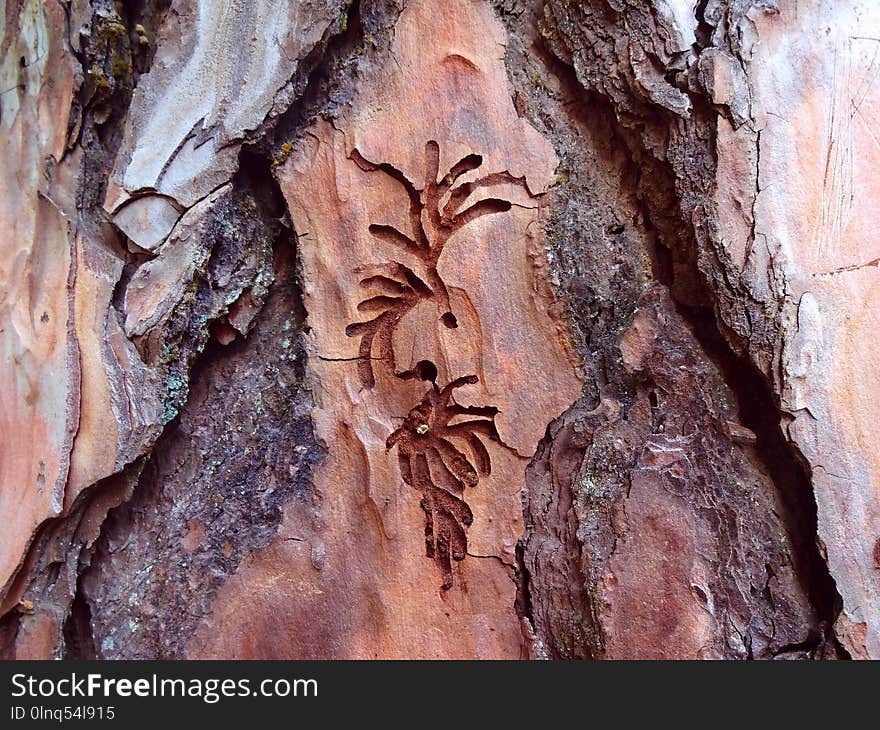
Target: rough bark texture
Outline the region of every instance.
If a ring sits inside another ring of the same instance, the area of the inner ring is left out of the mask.
[[[485,658],[880,658],[880,457],[873,445],[880,419],[874,321],[878,307],[878,144],[880,12],[871,0],[496,0],[359,0],[234,3],[191,0],[6,0],[0,26],[0,490],[0,657]]]

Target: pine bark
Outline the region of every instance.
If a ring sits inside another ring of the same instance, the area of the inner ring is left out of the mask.
[[[0,231],[0,516],[0,656],[12,658],[880,658],[880,460],[872,446],[880,403],[872,328],[878,263],[876,166],[880,13],[870,0],[830,3],[778,0],[344,0],[234,3],[187,0],[7,0],[0,35]]]

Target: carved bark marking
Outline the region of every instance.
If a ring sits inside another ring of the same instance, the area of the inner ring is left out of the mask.
[[[491,197],[479,200],[462,210],[474,191],[503,184],[515,184],[526,190],[525,179],[506,172],[488,174],[473,181],[457,184],[463,176],[482,167],[483,159],[479,154],[468,154],[455,163],[439,182],[440,146],[432,139],[425,144],[425,183],[422,190],[391,164],[370,162],[355,149],[349,157],[364,171],[383,171],[403,188],[409,200],[410,233],[389,225],[369,224],[370,235],[416,256],[423,263],[426,282],[401,262],[393,261],[355,269],[355,273],[370,273],[358,283],[369,295],[356,306],[360,313],[380,313],[372,319],[347,325],[346,336],[360,336],[358,375],[363,386],[371,390],[376,384],[374,361],[385,367],[391,377],[431,381],[433,386],[386,441],[387,450],[397,447],[403,481],[422,493],[421,506],[426,515],[426,555],[436,561],[443,574],[442,589],[453,587],[452,560],[463,560],[467,552],[466,527],[473,523],[473,513],[462,496],[465,488],[478,486],[478,473],[491,474],[491,456],[479,436],[502,443],[494,422],[497,407],[464,407],[453,402],[453,390],[480,381],[475,374],[456,378],[441,389],[436,385],[437,366],[429,361],[420,361],[414,369],[398,372],[394,352],[394,333],[402,318],[422,300],[437,299],[443,313],[438,319],[446,329],[458,327],[446,284],[436,268],[447,242],[456,232],[481,216],[508,212],[513,205],[508,200]],[[468,414],[479,418],[450,425],[452,417]],[[453,439],[465,443],[473,455],[469,458],[454,445]]]
[[[360,285],[370,291],[384,290],[393,296],[379,295],[362,301],[358,306],[358,312],[381,312],[373,320],[349,324],[345,331],[349,337],[361,336],[358,372],[363,385],[371,389],[375,384],[372,352],[375,342],[378,347],[378,357],[397,375],[392,343],[394,331],[403,316],[423,300],[437,299],[443,312],[439,319],[446,328],[456,328],[457,320],[452,311],[448,289],[438,271],[438,263],[448,240],[458,231],[481,216],[506,212],[512,208],[512,202],[499,198],[485,198],[460,211],[471,195],[479,189],[505,184],[518,185],[527,191],[524,177],[515,177],[508,172],[492,173],[471,182],[456,183],[466,174],[480,168],[484,160],[480,154],[468,154],[453,165],[438,183],[440,149],[437,141],[429,140],[425,146],[425,184],[421,190],[401,172],[389,163],[375,163],[368,160],[355,149],[349,157],[364,171],[382,171],[398,183],[408,195],[410,232],[406,233],[390,225],[370,224],[368,231],[376,238],[416,256],[424,265],[427,283],[400,262],[385,262],[366,269],[374,274],[360,280]]]
[[[402,424],[386,440],[386,449],[397,448],[401,474],[405,483],[417,489],[422,495],[421,506],[426,515],[426,555],[436,561],[443,574],[442,589],[450,589],[454,583],[450,559],[463,560],[467,552],[466,528],[473,523],[473,514],[462,495],[466,487],[477,487],[480,476],[491,475],[491,460],[480,436],[503,446],[494,421],[497,408],[462,406],[453,401],[454,390],[468,384],[477,384],[478,377],[471,375],[456,379],[441,389],[434,383],[422,401],[409,412]],[[471,420],[450,424],[452,418],[464,415],[477,416]],[[469,458],[455,443],[467,446],[471,453]]]

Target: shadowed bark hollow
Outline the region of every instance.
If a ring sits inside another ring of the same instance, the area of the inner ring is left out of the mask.
[[[880,456],[874,446],[880,415],[875,320],[880,309],[876,119],[880,118],[880,11],[871,0],[824,3],[817,0],[351,0],[235,3],[186,0],[7,0],[0,36],[0,346],[0,656],[10,658],[632,658],[807,659],[880,658]]]

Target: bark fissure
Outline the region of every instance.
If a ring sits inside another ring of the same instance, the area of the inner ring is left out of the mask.
[[[744,340],[729,326],[729,293],[742,285],[731,278],[706,222],[712,206],[697,192],[701,179],[710,188],[716,166],[714,115],[730,111],[709,106],[694,79],[682,87],[690,106],[685,120],[673,118],[681,113],[668,95],[646,98],[624,68],[631,59],[614,60],[615,48],[605,46],[607,26],[622,22],[623,14],[612,19],[595,3],[587,3],[577,12],[551,2],[543,37],[557,57],[574,67],[579,88],[572,91],[572,78],[564,70],[559,77],[565,89],[589,107],[603,109],[614,149],[623,152],[632,184],[635,228],[641,230],[650,270],[646,278],[661,282],[672,294],[672,304],[700,356],[719,372],[733,402],[736,424],[725,425],[715,438],[744,446],[770,478],[765,484],[778,501],[779,523],[789,537],[796,582],[807,595],[813,615],[798,629],[790,622],[780,631],[778,612],[789,610],[772,591],[785,591],[770,565],[749,567],[738,558],[732,563],[719,554],[732,572],[725,580],[734,582],[739,571],[751,570],[754,589],[764,594],[764,610],[755,603],[745,612],[737,607],[740,597],[694,587],[694,591],[728,613],[744,656],[832,656],[836,653],[829,632],[840,604],[836,591],[816,542],[816,510],[809,473],[793,445],[782,435],[778,402],[765,375],[755,364],[748,351],[768,346],[767,323],[754,322],[749,308],[741,310]],[[529,619],[553,656],[594,656],[607,651],[608,598],[600,598],[600,574],[621,557],[616,527],[607,534],[608,549],[601,548],[602,520],[558,503],[569,487],[557,484],[553,463],[564,451],[555,442],[571,441],[572,428],[594,433],[586,445],[587,453],[598,448],[594,428],[613,428],[602,420],[619,418],[614,410],[601,413],[605,399],[619,400],[623,422],[639,417],[627,411],[638,406],[639,379],[628,384],[607,357],[622,329],[583,324],[585,363],[599,397],[587,398],[556,426],[530,468],[534,475],[526,502],[527,531],[523,542],[526,559],[542,560],[542,546],[554,532],[577,557],[567,568],[576,584],[581,563],[588,566],[582,595],[568,589],[574,612],[593,635],[577,649],[576,629],[555,598],[543,592],[555,581],[543,572],[562,567],[557,563],[545,564],[539,574],[541,615],[529,610]],[[670,393],[665,392],[658,404],[655,385],[650,398],[654,434],[669,416]],[[710,44],[712,25],[699,14],[691,65]],[[729,549],[735,550],[736,528],[725,508],[716,515],[703,511],[711,521],[721,519],[719,537],[732,530]],[[642,33],[640,10],[628,3],[622,35]],[[574,277],[562,280],[562,292],[578,296],[577,312],[586,310],[583,285]],[[587,497],[590,515],[603,514],[608,496],[620,493],[600,485],[600,497]],[[618,314],[623,328],[644,305],[633,300],[627,313],[625,298]],[[629,515],[633,483],[629,478],[620,503],[621,514]],[[541,502],[544,480],[550,479],[550,502]],[[568,516],[559,524],[549,515],[561,507]],[[584,499],[581,489],[572,481],[572,502]],[[748,618],[749,611],[767,611],[766,619]],[[618,74],[608,74],[602,63],[618,64]],[[638,473],[638,462],[623,465],[623,472]],[[667,158],[656,152],[665,134]],[[577,437],[575,453],[582,453],[584,437]],[[777,641],[785,632],[801,641]],[[529,573],[520,570],[521,594]],[[586,343],[605,336],[605,347]],[[590,482],[596,478],[588,469],[580,474]],[[681,63],[673,55],[662,63]],[[735,623],[758,620],[754,627]],[[758,647],[754,631],[764,635]],[[535,586],[528,585],[534,605]],[[589,416],[584,426],[584,411],[598,414]],[[647,25],[660,23],[655,14]]]
[[[794,444],[783,436],[778,400],[765,377],[750,360],[736,354],[720,331],[713,311],[682,306],[677,307],[690,326],[705,352],[723,375],[728,385],[736,395],[743,424],[757,435],[756,447],[773,480],[774,485],[787,509],[782,518],[787,530],[793,541],[800,574],[819,619],[819,632],[805,641],[776,650],[777,654],[798,650],[814,656],[825,651],[842,656],[847,654],[834,637],[833,627],[841,607],[841,599],[824,557],[820,554],[817,530],[817,511],[809,466]]]
[[[87,609],[92,624],[100,627],[100,641],[90,642],[80,635],[84,610],[77,611],[77,624],[71,619],[69,632],[79,646],[93,647],[98,656],[181,656],[197,624],[210,612],[210,602],[227,577],[235,573],[240,560],[255,548],[267,545],[279,525],[284,504],[290,500],[310,501],[311,470],[321,461],[323,450],[311,429],[310,398],[302,384],[308,360],[301,341],[305,314],[301,292],[296,282],[295,233],[283,230],[273,245],[275,263],[264,278],[277,277],[263,305],[259,296],[246,340],[219,345],[200,323],[190,346],[180,339],[182,351],[191,350],[177,379],[182,383],[172,402],[166,428],[144,463],[144,472],[129,502],[113,511],[102,527],[95,560],[81,575],[77,601]],[[326,113],[333,100],[330,88],[352,82],[352,58],[358,56],[364,33],[357,2],[349,5],[347,20],[332,29],[301,64],[291,84],[298,98],[280,118],[267,119],[241,149],[229,200],[213,217],[220,227],[240,219],[245,226],[241,238],[252,246],[256,230],[279,231],[279,220],[289,227],[287,211],[272,170],[286,154],[290,139],[299,136],[309,114]],[[265,361],[265,372],[250,377],[267,378],[266,387],[240,389],[236,398],[245,402],[255,395],[257,412],[267,408],[268,419],[254,429],[254,439],[265,429],[279,433],[263,437],[277,453],[278,465],[268,464],[269,470],[281,468],[289,450],[290,468],[269,477],[279,485],[255,492],[260,507],[247,516],[228,500],[237,493],[248,494],[257,484],[251,484],[242,492],[234,486],[240,477],[255,478],[268,454],[244,443],[230,454],[227,447],[212,460],[209,455],[221,447],[207,441],[207,434],[218,428],[218,445],[228,440],[223,421],[201,433],[185,423],[198,423],[205,400],[216,400],[226,387],[217,375],[231,370],[244,372]],[[184,501],[187,518],[168,515],[161,506],[186,483],[186,472],[171,466],[186,443],[200,449],[209,491],[198,490]],[[183,609],[171,625],[162,616],[138,615],[123,600],[127,589],[149,601],[171,600]],[[169,598],[155,579],[140,577],[157,563],[179,575],[178,582],[189,587]],[[204,272],[226,267],[223,232],[211,247]],[[236,337],[229,327],[233,313],[214,319],[213,338]],[[117,571],[137,579],[129,586],[104,579]],[[207,571],[207,581],[194,593],[192,572]],[[146,540],[149,547],[129,556],[127,545]],[[376,15],[367,20],[379,30],[384,6],[377,3]],[[168,339],[151,344],[147,352],[169,351]],[[203,534],[204,544],[185,548],[191,536]],[[273,361],[275,357],[289,374],[281,375]],[[223,475],[222,462],[230,462],[232,473]],[[280,383],[289,393],[273,393]],[[290,405],[285,411],[277,406],[286,399]],[[199,391],[199,400],[193,403],[192,389]],[[184,323],[183,338],[191,337]]]
[[[293,234],[278,223],[287,212],[270,170],[271,160],[243,147],[233,185],[233,198],[250,205],[265,233],[272,232],[273,282],[246,336],[224,345],[215,338],[206,341],[190,367],[187,397],[144,462],[143,472],[129,502],[113,510],[103,523],[95,557],[80,578],[92,624],[99,627],[101,640],[94,643],[97,656],[182,657],[195,629],[210,611],[212,598],[248,553],[268,544],[279,527],[285,504],[293,500],[310,501],[311,470],[322,459],[323,449],[316,441],[308,413],[311,399],[302,384],[308,360],[301,339],[304,310],[295,272]],[[222,265],[229,244],[220,238],[206,270]],[[133,608],[129,596],[140,595],[140,602]],[[172,603],[180,609],[164,615]]]

